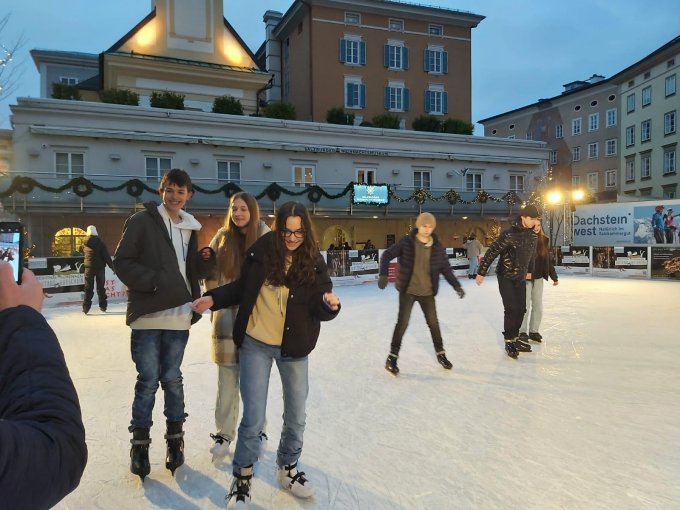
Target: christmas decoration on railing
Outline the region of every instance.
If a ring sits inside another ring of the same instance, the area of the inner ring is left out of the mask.
[[[139,179],[131,179],[116,186],[107,187],[99,185],[84,177],[77,177],[58,187],[47,186],[30,177],[17,176],[13,178],[8,188],[0,192],[0,197],[8,197],[16,193],[27,195],[37,189],[54,194],[66,192],[72,192],[81,199],[91,195],[94,191],[107,192],[115,192],[123,190],[132,197],[138,198],[145,192],[158,194],[157,190],[145,182]],[[512,206],[523,201],[514,191],[506,193],[501,197],[495,197],[483,190],[478,192],[473,200],[469,201],[464,200],[458,192],[452,189],[438,196],[433,195],[429,190],[420,188],[415,190],[406,198],[402,198],[397,195],[393,186],[389,186],[389,196],[400,203],[415,202],[421,206],[427,201],[436,202],[447,201],[450,205],[461,204],[470,205],[476,203],[484,204],[490,200],[497,203],[505,202]],[[318,185],[292,190],[287,189],[276,183],[271,183],[255,196],[258,200],[266,197],[273,201],[277,201],[284,195],[292,197],[306,195],[308,200],[312,203],[318,203],[323,198],[331,200],[342,198],[352,192],[354,183],[350,182],[343,190],[335,194],[331,194]],[[195,184],[193,186],[194,192],[205,194],[217,194],[222,193],[228,198],[237,192],[242,191],[240,186],[231,181],[215,189],[207,189]],[[542,196],[533,192],[526,203],[540,203]]]

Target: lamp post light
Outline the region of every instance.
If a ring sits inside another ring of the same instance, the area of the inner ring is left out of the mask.
[[[561,189],[556,189],[546,193],[546,202],[553,207],[550,211],[549,221],[551,242],[553,245],[557,244],[557,237],[561,227],[563,240],[563,245],[567,245],[571,243],[573,236],[573,228],[575,204],[583,200],[585,196],[583,190],[577,189],[573,190],[569,193],[564,193]],[[555,218],[555,212],[556,206],[562,206],[562,214],[557,218]]]

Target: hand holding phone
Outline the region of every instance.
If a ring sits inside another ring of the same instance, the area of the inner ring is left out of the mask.
[[[17,222],[0,222],[0,261],[6,261],[12,266],[15,282],[20,284],[21,280],[23,264],[24,238],[24,230],[22,225]]]
[[[44,297],[42,286],[31,270],[23,269],[23,280],[21,286],[16,283],[12,266],[7,261],[0,261],[0,312],[4,309],[21,305],[26,305],[31,307],[40,312],[42,308]]]

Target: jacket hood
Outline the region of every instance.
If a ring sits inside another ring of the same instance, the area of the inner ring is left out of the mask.
[[[190,214],[183,210],[180,213],[180,222],[174,225],[180,228],[189,230],[198,231],[202,228],[202,225]],[[170,219],[164,206],[153,201],[143,204],[146,210],[153,215],[158,214],[163,221]]]

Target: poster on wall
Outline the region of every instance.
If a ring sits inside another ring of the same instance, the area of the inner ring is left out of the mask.
[[[446,248],[446,253],[450,264],[456,277],[466,277],[468,274],[469,264],[469,260],[467,256],[467,252],[465,248]]]
[[[622,278],[648,278],[648,247],[623,246],[613,247],[593,247],[592,256],[592,275]]]
[[[375,249],[369,250],[334,250],[326,252],[326,258],[330,276],[333,280],[334,284],[344,285],[359,284],[364,282],[377,280],[379,271],[379,250]]]
[[[566,274],[590,274],[590,246],[560,246],[558,247],[552,247],[551,250],[553,257],[553,264],[557,273]]]
[[[662,279],[680,281],[680,247],[672,247],[652,246],[650,258],[651,262],[651,279]]]

